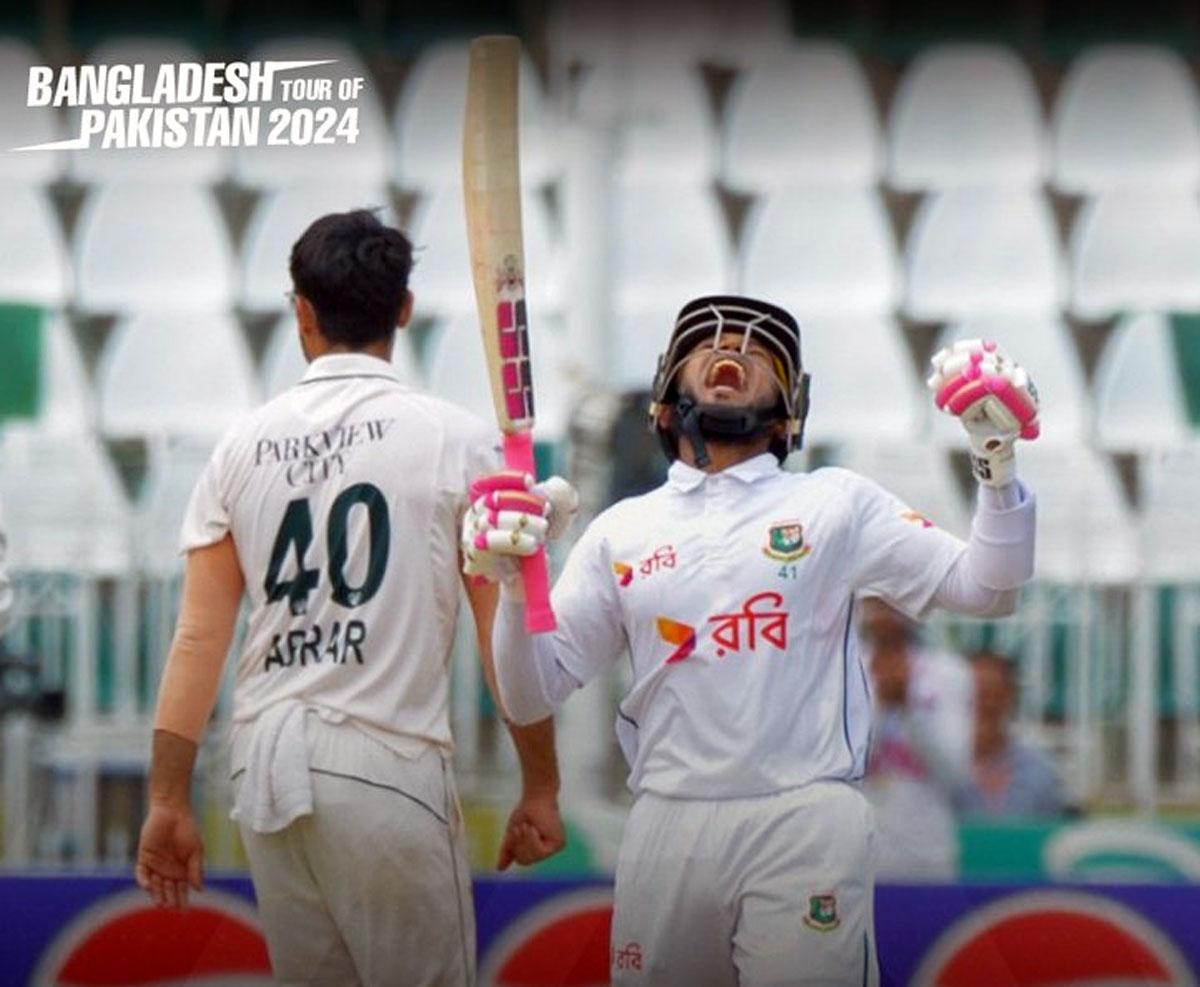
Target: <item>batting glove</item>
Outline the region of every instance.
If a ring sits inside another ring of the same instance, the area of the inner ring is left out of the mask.
[[[464,574],[492,582],[500,582],[515,588],[519,583],[521,557],[531,556],[566,530],[578,509],[579,500],[577,492],[565,479],[556,476],[536,485],[528,474],[514,470],[506,470],[477,479],[470,487],[471,506],[463,517],[460,545],[464,560]]]
[[[973,339],[959,341],[937,352],[931,359],[933,373],[926,381],[940,409],[959,418],[968,434],[972,472],[980,483],[996,487],[1005,486],[1015,478],[1014,442],[1018,437],[1031,440],[1039,435],[1037,391],[1025,370],[1014,362],[992,341]]]

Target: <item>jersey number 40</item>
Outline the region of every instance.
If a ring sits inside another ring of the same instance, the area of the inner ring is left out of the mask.
[[[358,483],[343,490],[331,505],[326,526],[328,569],[332,601],[350,609],[360,606],[372,598],[379,589],[387,565],[390,542],[390,522],[386,502],[381,491],[370,483]],[[268,602],[274,603],[286,598],[294,616],[307,612],[308,598],[319,586],[321,571],[305,567],[305,557],[315,535],[309,498],[298,498],[289,502],[273,545],[264,585]],[[352,509],[360,506],[366,510],[369,533],[369,552],[366,576],[359,586],[350,586],[345,571],[349,556],[348,529]],[[290,579],[279,578],[289,551],[294,545],[297,573]]]

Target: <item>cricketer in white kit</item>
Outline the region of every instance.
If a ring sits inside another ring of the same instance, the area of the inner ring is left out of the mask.
[[[1013,440],[1037,435],[1036,397],[1025,373],[991,343],[965,341],[933,358],[938,402],[962,418],[971,436],[975,474],[983,481],[968,542],[940,530],[867,478],[841,468],[786,473],[780,463],[801,438],[809,381],[801,366],[799,326],[788,312],[767,302],[732,296],[710,296],[684,306],[656,373],[650,417],[672,461],[666,483],[645,495],[619,502],[597,517],[574,545],[552,595],[558,630],[534,638],[524,633],[512,557],[534,550],[545,539],[546,517],[524,512],[509,492],[528,480],[505,472],[478,480],[462,537],[468,572],[483,573],[504,584],[493,638],[500,692],[508,714],[518,722],[536,721],[628,652],[634,681],[617,712],[617,730],[635,796],[617,866],[610,972],[617,985],[872,985],[879,980],[873,937],[872,814],[860,788],[867,759],[871,708],[854,627],[857,598],[878,595],[915,618],[938,606],[979,616],[1009,614],[1033,568],[1034,499],[1013,475]],[[561,511],[565,498],[549,497],[542,513]]]
[[[495,430],[460,409],[400,385],[390,361],[395,329],[411,316],[411,243],[360,210],[321,218],[297,242],[290,258],[301,344],[311,363],[302,381],[234,426],[219,444],[195,488],[181,531],[188,562],[182,614],[162,682],[156,722],[150,808],[139,848],[138,879],[160,903],[179,904],[200,881],[201,849],[189,803],[192,759],[210,713],[244,587],[250,603],[246,636],[236,661],[231,739],[234,810],[251,869],[275,977],[283,984],[462,985],[474,979],[475,931],[463,827],[452,771],[448,668],[462,590],[458,538],[469,478],[498,464]],[[551,722],[514,730],[526,788],[499,863],[535,861],[562,847]],[[472,585],[467,591],[481,639],[489,637],[496,588]]]

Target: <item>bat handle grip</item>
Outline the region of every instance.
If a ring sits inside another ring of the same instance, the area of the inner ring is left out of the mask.
[[[543,548],[534,555],[523,558],[521,562],[521,572],[525,595],[525,627],[532,634],[542,633],[555,630],[556,620],[550,602],[550,588],[546,554]],[[532,433],[528,431],[505,434],[503,440],[504,457],[507,466],[527,473],[536,478],[536,468]]]

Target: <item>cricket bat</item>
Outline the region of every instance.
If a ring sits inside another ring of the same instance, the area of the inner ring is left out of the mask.
[[[536,476],[533,439],[534,404],[526,303],[518,145],[518,77],[521,49],[517,37],[496,35],[476,38],[470,47],[463,149],[463,175],[467,224],[473,279],[495,413],[503,438],[506,465]],[[557,624],[549,600],[549,581],[545,550],[522,560],[526,627],[532,634],[553,630]]]

